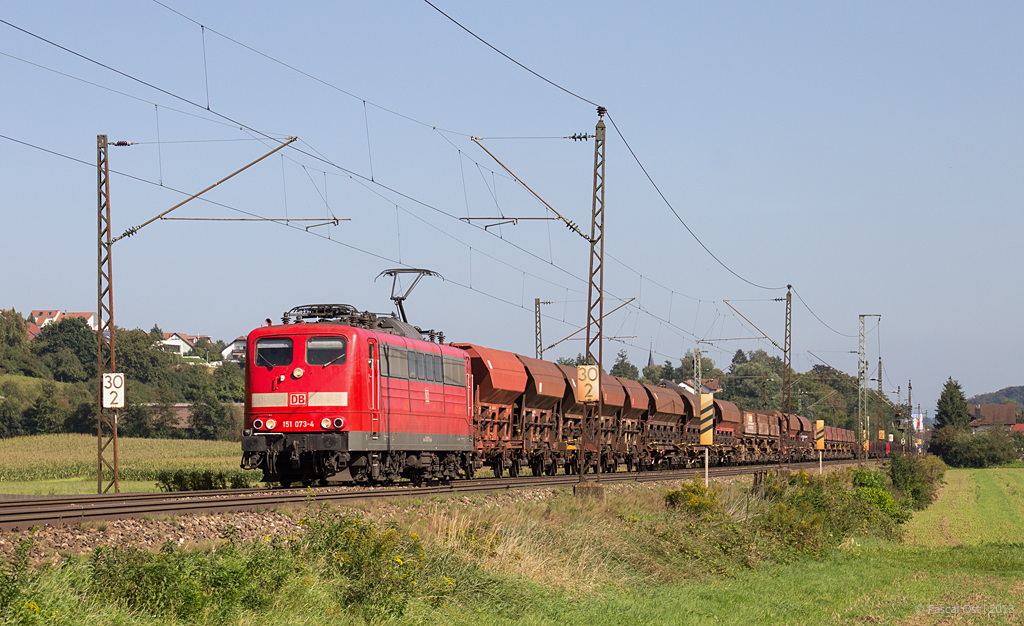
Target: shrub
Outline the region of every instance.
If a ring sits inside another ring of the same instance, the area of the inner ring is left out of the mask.
[[[1017,460],[1020,456],[1018,441],[1014,434],[1005,429],[1000,429],[979,433],[950,426],[939,429],[933,434],[929,449],[942,458],[945,463],[953,467],[983,468],[1003,464]]]
[[[244,470],[216,471],[205,469],[179,469],[175,470],[158,470],[155,475],[157,486],[163,491],[167,492],[249,488],[253,487],[258,483],[261,477],[259,473]]]
[[[922,509],[931,503],[947,468],[940,457],[928,454],[925,458],[898,455],[891,457],[888,463],[888,471],[894,487],[903,495],[910,507],[917,509]]]
[[[886,486],[886,480],[884,475],[881,470],[870,470],[858,467],[853,469],[853,475],[852,482],[855,487],[862,488],[867,488],[884,489]]]
[[[884,487],[852,487],[853,472],[833,472],[823,476],[808,476],[782,492],[775,507],[757,521],[757,527],[764,532],[774,535],[778,541],[799,552],[822,554],[851,536],[859,534],[897,540],[903,534],[899,525],[908,518],[904,515],[891,516],[874,504],[877,499],[885,504],[884,497],[875,492],[872,496],[859,497],[859,489],[876,490],[886,494]],[[866,471],[859,480],[876,483],[878,479]]]
[[[854,495],[858,498],[873,505],[876,508],[887,515],[898,523],[904,523],[910,520],[911,514],[909,510],[901,508],[888,490],[880,487],[873,487],[861,486],[856,488]]]
[[[319,559],[325,570],[338,576],[338,583],[343,605],[357,610],[367,622],[403,615],[410,597],[415,588],[417,576],[423,568],[424,549],[416,535],[404,533],[393,526],[380,527],[349,513],[331,516],[323,506],[318,513],[301,521],[306,530],[296,548],[299,555],[309,559]]]
[[[90,588],[92,592],[120,602],[128,608],[185,620],[212,615],[224,618],[238,608],[261,610],[269,607],[275,595],[296,572],[296,564],[277,542],[264,542],[241,547],[230,540],[216,550],[187,551],[169,541],[155,554],[132,547],[100,546],[90,560]]]
[[[24,592],[26,587],[36,578],[29,568],[29,556],[33,543],[31,539],[21,541],[16,548],[14,560],[6,564],[6,567],[0,568],[0,618],[4,615],[7,611]]]
[[[671,490],[664,495],[665,506],[671,509],[681,509],[696,515],[702,515],[711,514],[720,510],[716,489],[706,487],[698,475],[695,475],[692,481],[688,483],[684,482],[679,490]]]

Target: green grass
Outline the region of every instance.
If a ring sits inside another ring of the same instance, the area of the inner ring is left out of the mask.
[[[95,477],[97,462],[97,441],[95,435],[73,434],[56,434],[21,437],[0,440],[0,492],[5,492],[5,483],[12,482]],[[154,481],[156,472],[163,469],[237,469],[242,454],[238,442],[186,440],[118,438],[119,476],[126,481]]]
[[[1011,541],[1024,541],[1024,470],[1008,468],[952,469],[946,473],[946,483],[938,500],[930,508],[916,514],[908,529],[907,542],[925,546],[945,546],[976,545],[986,542]]]
[[[0,493],[18,495],[76,495],[95,494],[97,490],[97,483],[95,477],[87,478],[54,479],[22,482],[0,482]],[[138,492],[160,492],[155,481],[128,481],[120,480],[119,485],[121,493]]]

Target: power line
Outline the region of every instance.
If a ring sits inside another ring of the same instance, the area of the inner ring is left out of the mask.
[[[430,6],[453,23],[482,43],[516,65],[538,78],[564,92],[582,101],[597,107],[601,106],[596,103],[567,89],[545,77],[521,63],[491,44],[457,21],[428,0],[423,0]]]
[[[799,294],[795,288],[792,291],[812,315],[816,319],[827,328],[838,335],[849,338],[857,338],[859,335],[846,334],[836,330],[824,322],[806,303]]]
[[[676,218],[699,245],[717,262],[726,270],[737,278],[746,283],[757,288],[767,290],[781,290],[787,288],[783,286],[777,287],[768,287],[753,282],[743,277],[728,266],[715,255],[700,239],[681,217],[671,203],[660,189],[645,167],[631,147],[609,112],[607,115],[613,127],[626,146],[632,156],[654,188]]]
[[[0,52],[1,55],[73,80],[138,101],[157,106],[162,106],[155,102],[83,79],[45,66],[19,57],[2,52]],[[204,116],[177,109],[171,107],[163,106],[163,108],[208,122],[233,128],[237,127],[236,124],[214,120]]]
[[[370,101],[320,78],[289,64],[205,25],[177,10],[157,0],[152,0],[157,4],[200,27],[273,62],[279,64],[319,83],[364,103],[422,126],[462,136],[469,137],[470,134],[446,129],[435,126]]]

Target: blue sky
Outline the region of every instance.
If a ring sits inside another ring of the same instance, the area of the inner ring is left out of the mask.
[[[533,298],[544,298],[546,345],[584,324],[588,244],[557,222],[527,221],[482,231],[457,217],[551,215],[470,140],[474,135],[560,212],[585,227],[590,220],[593,144],[562,139],[497,139],[502,137],[560,137],[594,130],[595,107],[551,86],[488,49],[423,2],[255,3],[166,1],[193,22],[154,2],[26,3],[5,7],[1,19],[167,92],[163,93],[0,23],[1,134],[84,163],[0,138],[4,225],[0,235],[0,307],[95,310],[96,134],[138,145],[111,149],[113,222],[118,232],[148,219],[266,152],[272,137],[298,136],[301,141],[208,194],[172,215],[238,218],[237,209],[266,217],[351,218],[316,235],[272,223],[161,221],[114,245],[117,325],[233,338],[298,304],[337,301],[376,311],[389,311],[390,284],[376,275],[400,264],[434,269],[446,279],[424,279],[406,305],[414,324],[444,330],[448,338],[533,354]],[[827,328],[796,298],[793,314],[794,367],[803,372],[820,359],[855,375],[857,314],[880,313],[866,341],[872,371],[881,353],[887,393],[914,380],[915,402],[932,411],[945,378],[959,379],[968,395],[1022,383],[1021,269],[1024,54],[1024,8],[1015,3],[697,3],[459,2],[435,3],[493,45],[567,89],[602,105],[681,218],[725,265],[751,283],[771,287],[792,285]],[[651,185],[611,126],[607,148],[607,308],[637,298],[606,321],[606,361],[624,347],[634,362],[677,360],[696,342],[723,368],[737,348],[778,352],[768,340],[725,341],[757,334],[723,299],[782,344],[785,291],[754,288],[722,267],[694,241]],[[583,343],[568,341],[547,354],[552,358],[581,352]]]

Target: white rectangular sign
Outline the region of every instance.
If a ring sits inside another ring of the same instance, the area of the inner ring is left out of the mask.
[[[103,408],[124,408],[125,386],[125,375],[122,373],[104,373],[102,383],[102,404]]]

